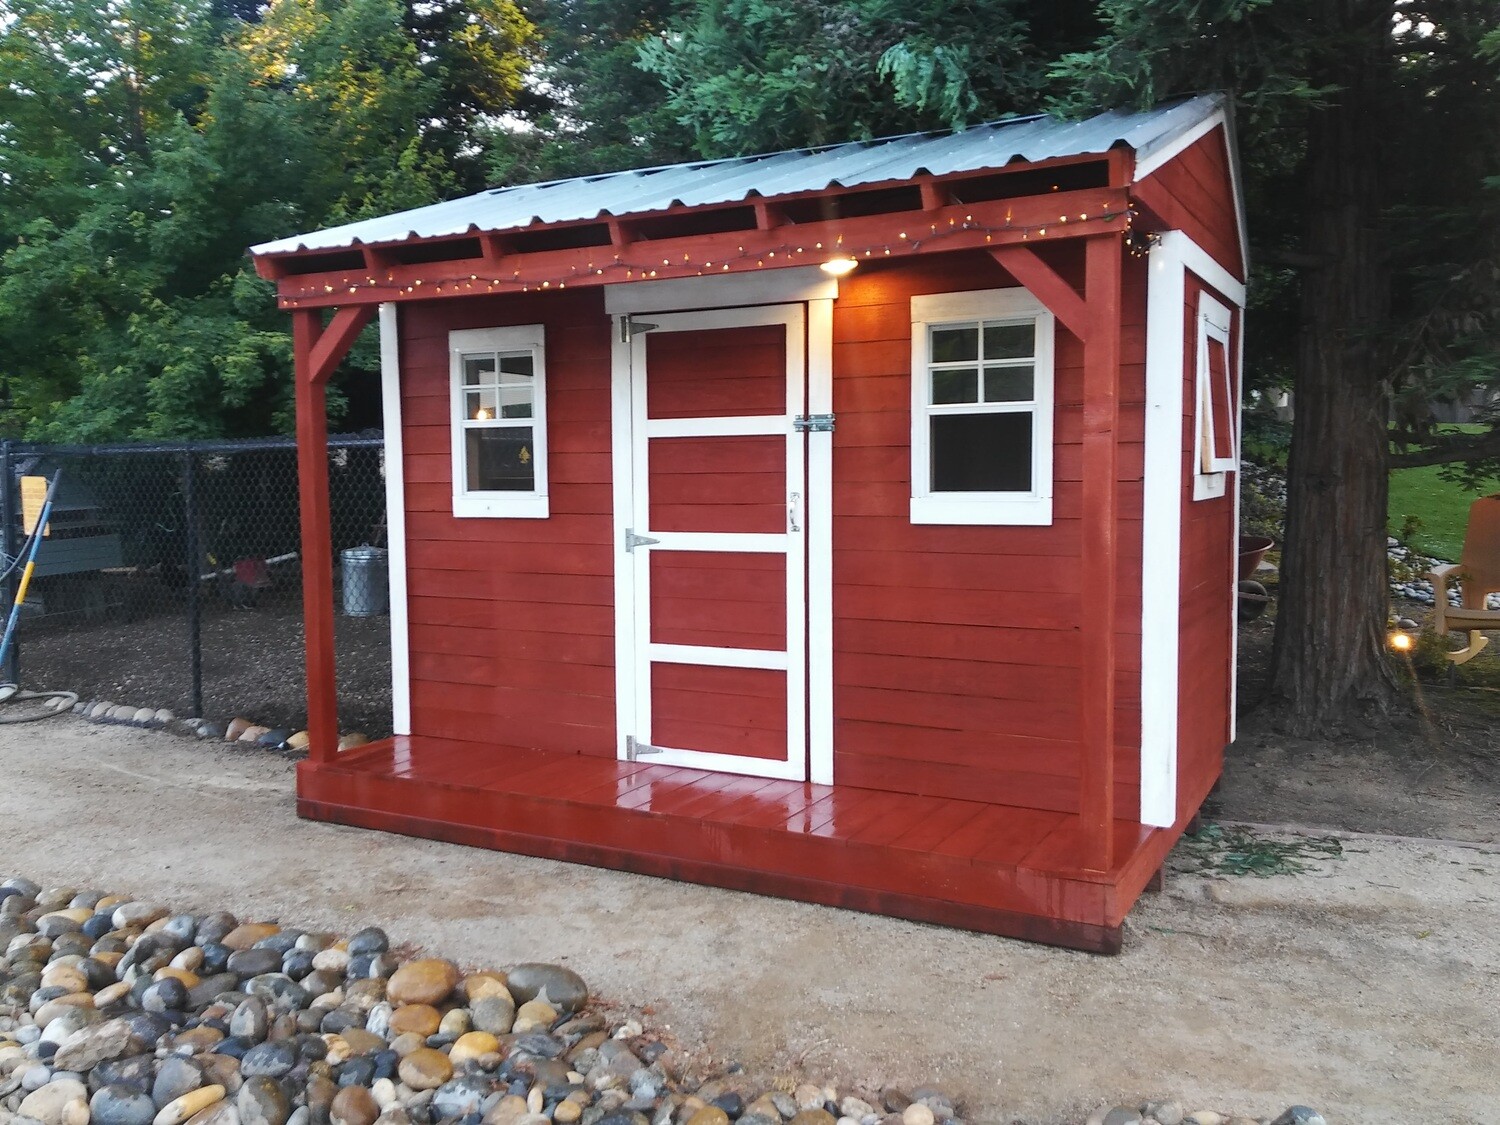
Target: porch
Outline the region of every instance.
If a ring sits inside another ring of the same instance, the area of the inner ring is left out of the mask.
[[[1112,864],[1106,872],[1086,868],[1083,827],[1077,815],[997,804],[744,776],[567,753],[421,736],[399,736],[324,759],[309,759],[298,766],[298,814],[308,818],[891,915],[1096,952],[1118,952],[1123,918],[1159,869],[1178,832],[1116,819]]]

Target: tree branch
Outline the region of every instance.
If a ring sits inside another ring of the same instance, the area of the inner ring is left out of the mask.
[[[1421,446],[1391,453],[1389,463],[1392,468],[1410,468],[1500,457],[1500,429],[1492,429],[1480,434],[1457,434],[1443,435],[1434,440],[1429,437],[1419,438],[1413,434],[1396,435],[1400,444],[1415,444],[1420,440]]]

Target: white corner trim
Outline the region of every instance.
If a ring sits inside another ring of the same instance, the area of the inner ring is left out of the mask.
[[[691,309],[727,308],[737,306],[837,299],[839,281],[816,266],[759,270],[754,273],[665,280],[612,283],[604,286],[606,312],[611,316]]]
[[[1145,179],[1216,129],[1222,129],[1231,184],[1233,210],[1236,226],[1236,239],[1247,274],[1249,267],[1249,250],[1242,177],[1233,123],[1230,113],[1226,108],[1221,108],[1136,164],[1132,178],[1135,183]],[[1243,304],[1243,296],[1236,303]]]
[[[1176,822],[1181,577],[1182,457],[1185,303],[1184,245],[1190,241],[1179,231],[1165,232],[1149,254],[1148,274],[1143,488],[1140,817],[1143,824],[1168,828]]]
[[[403,449],[404,445],[401,399],[398,324],[398,311],[395,303],[387,302],[379,305],[379,318],[385,478],[390,618],[393,734],[410,735],[411,729],[410,656]]]

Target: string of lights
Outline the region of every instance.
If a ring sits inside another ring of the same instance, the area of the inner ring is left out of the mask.
[[[1074,236],[1079,226],[1104,224],[1125,218],[1127,251],[1138,257],[1146,254],[1157,236],[1133,230],[1134,211],[1130,208],[1060,215],[1053,221],[1014,224],[1010,210],[1001,225],[986,225],[967,215],[964,219],[950,218],[946,226],[930,222],[927,233],[898,232],[895,238],[850,249],[840,234],[832,241],[786,242],[772,248],[738,246],[734,253],[695,264],[689,253],[676,260],[670,255],[658,259],[629,261],[619,252],[606,261],[587,261],[566,273],[541,277],[523,276],[523,269],[514,269],[508,277],[489,272],[425,283],[421,277],[398,283],[392,274],[383,279],[368,275],[358,279],[346,276],[339,284],[324,282],[281,297],[283,307],[293,307],[310,298],[326,305],[326,298],[342,289],[355,296],[363,289],[384,289],[407,295],[429,290],[433,295],[480,294],[501,290],[522,292],[562,290],[586,280],[594,285],[615,277],[626,281],[654,279],[664,274],[671,277],[706,276],[733,272],[753,262],[756,269],[782,267],[816,257],[828,272],[847,273],[861,262],[915,253],[935,242],[954,237],[983,235],[982,247],[999,236],[1010,242],[1019,234],[1021,242],[1054,238],[1063,231]]]

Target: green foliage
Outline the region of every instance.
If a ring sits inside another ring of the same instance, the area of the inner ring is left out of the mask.
[[[1195,836],[1185,836],[1177,847],[1183,870],[1194,873],[1265,878],[1275,875],[1296,875],[1318,870],[1318,862],[1343,858],[1344,850],[1341,842],[1336,836],[1316,837],[1294,837],[1284,840],[1271,840],[1246,827],[1208,824]]]
[[[419,205],[481,186],[480,128],[518,98],[534,31],[512,0],[278,0],[264,8],[193,0],[20,0],[0,32],[0,371],[12,395],[0,432],[49,440],[237,436],[290,428],[290,327],[275,305],[273,288],[251,273],[245,247],[287,233]],[[371,370],[372,353],[361,347],[347,366]],[[329,402],[335,421],[344,401],[335,388]]]
[[[1392,470],[1390,477],[1388,506],[1390,532],[1412,548],[1428,556],[1456,562],[1461,552],[1470,506],[1474,500],[1500,486],[1500,478],[1482,477],[1471,481],[1458,479],[1442,465]],[[1475,431],[1482,427],[1443,427],[1443,432]]]
[[[1088,5],[1072,0],[1042,9],[1016,0],[984,0],[960,7],[934,0],[915,4],[884,0],[814,0],[805,4],[776,0],[699,0],[659,36],[641,44],[641,66],[660,77],[678,122],[690,129],[702,156],[721,156],[861,139],[920,129],[959,126],[974,120],[1036,110],[1047,77],[1047,63],[1063,48],[1082,44],[1094,28]]]

